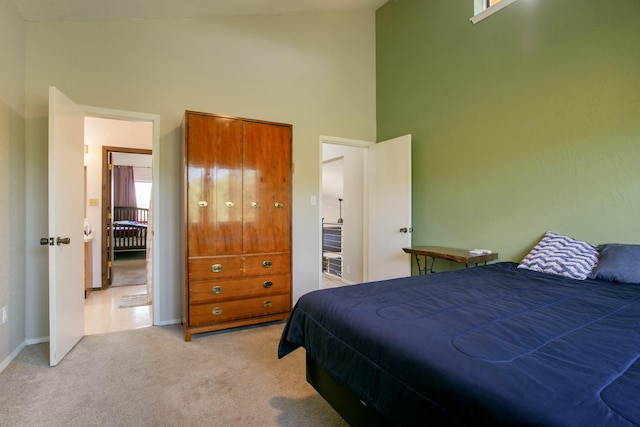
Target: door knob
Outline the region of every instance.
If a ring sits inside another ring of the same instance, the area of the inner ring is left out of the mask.
[[[414,230],[411,228],[403,227],[402,229],[401,227],[399,231],[402,233],[410,233]]]
[[[58,246],[62,244],[70,244],[70,238],[65,238],[57,237],[56,239],[56,243]]]

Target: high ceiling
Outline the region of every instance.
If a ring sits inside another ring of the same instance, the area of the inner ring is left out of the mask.
[[[226,16],[273,15],[287,15],[360,11],[375,11],[389,0],[11,0],[26,21],[64,21],[151,19],[188,18]]]

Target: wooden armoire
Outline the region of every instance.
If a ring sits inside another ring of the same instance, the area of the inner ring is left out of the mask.
[[[193,334],[283,319],[287,318],[291,310],[291,217],[292,125],[227,116],[186,111],[183,123],[183,164],[184,242],[185,262],[183,323],[185,328],[185,340],[190,341]]]

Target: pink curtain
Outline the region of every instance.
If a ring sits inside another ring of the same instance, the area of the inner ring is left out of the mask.
[[[135,183],[133,166],[120,166],[116,165],[114,168],[113,178],[114,182],[114,207],[137,207],[137,201],[135,187]]]

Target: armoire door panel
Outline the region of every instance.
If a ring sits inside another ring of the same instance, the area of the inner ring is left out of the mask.
[[[243,155],[244,163],[244,199],[245,223],[243,231],[243,253],[278,252],[291,251],[291,237],[291,128],[287,126],[249,122],[245,122],[243,132],[245,148]]]
[[[238,254],[242,252],[242,169],[242,122],[237,120],[196,115],[191,115],[188,119],[187,176],[188,184],[187,193],[188,231],[189,237],[188,244],[189,256],[200,256],[230,254]]]

